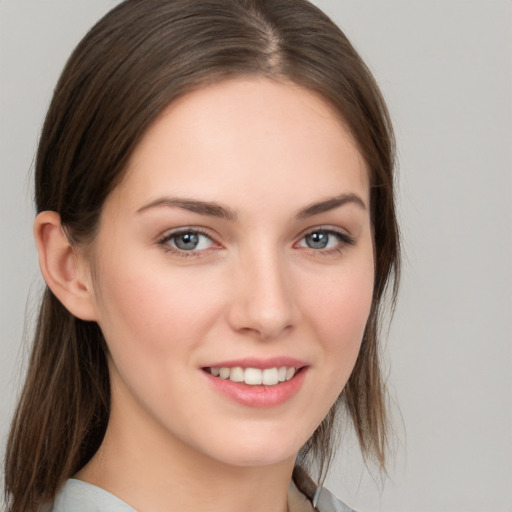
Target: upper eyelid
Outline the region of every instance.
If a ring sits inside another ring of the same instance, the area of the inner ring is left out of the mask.
[[[304,230],[298,235],[297,239],[300,239],[309,234],[319,231],[329,232],[338,234],[353,238],[352,234],[347,229],[336,226],[330,225],[319,225],[317,226],[311,227]]]
[[[170,238],[186,233],[197,233],[208,237],[217,243],[217,237],[213,234],[208,229],[197,226],[186,226],[184,227],[172,228],[164,231],[156,238],[159,240]]]

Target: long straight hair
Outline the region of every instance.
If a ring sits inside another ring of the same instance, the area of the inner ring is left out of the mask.
[[[72,244],[86,244],[94,238],[104,200],[121,180],[128,160],[147,129],[170,102],[189,91],[236,76],[261,76],[302,86],[316,92],[335,108],[352,134],[369,169],[371,213],[375,236],[375,278],[372,307],[357,362],[346,386],[330,413],[301,450],[300,459],[303,463],[313,460],[324,471],[332,454],[332,437],[337,410],[344,408],[353,423],[364,456],[372,458],[384,468],[387,426],[384,389],[379,362],[378,330],[383,298],[389,283],[394,298],[399,276],[399,239],[394,206],[394,140],[388,113],[374,78],[340,29],[320,10],[305,0],[128,0],[118,5],[92,28],[72,54],[60,78],[43,127],[36,159],[35,198],[37,212],[52,210],[57,212]],[[5,491],[10,512],[32,512],[53,499],[60,486],[90,460],[102,442],[109,418],[110,394],[106,344],[98,324],[73,317],[47,288],[43,296],[25,385],[12,424],[5,460]]]

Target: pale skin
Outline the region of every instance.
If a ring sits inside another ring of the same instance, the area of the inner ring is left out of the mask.
[[[35,221],[35,234],[43,277],[58,298],[77,317],[98,322],[109,346],[112,407],[105,440],[96,455],[75,477],[108,490],[141,512],[167,512],[175,510],[285,512],[289,481],[297,452],[318,426],[344,386],[355,363],[371,305],[374,274],[372,226],[369,211],[369,184],[367,167],[346,127],[331,107],[317,95],[301,87],[260,78],[239,78],[202,88],[173,102],[151,127],[131,157],[125,177],[104,203],[98,234],[89,247],[70,247],[56,212],[41,212]],[[303,380],[294,395],[275,405],[257,407],[237,402],[217,389],[206,369],[217,362],[253,358],[264,361],[282,356],[303,361]]]

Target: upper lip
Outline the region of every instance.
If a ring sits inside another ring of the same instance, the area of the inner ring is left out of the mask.
[[[250,357],[246,358],[221,361],[216,361],[210,364],[205,365],[204,368],[218,367],[219,368],[226,367],[230,368],[234,367],[251,368],[264,369],[284,367],[290,367],[301,368],[309,365],[305,361],[295,358],[284,356],[276,356],[278,357],[266,358],[258,358]]]

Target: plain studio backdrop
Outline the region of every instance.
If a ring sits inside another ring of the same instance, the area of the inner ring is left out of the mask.
[[[404,249],[403,281],[397,310],[386,345],[390,395],[400,408],[394,407],[396,457],[384,486],[377,475],[366,470],[349,435],[326,485],[360,512],[512,511],[512,36],[512,2],[508,0],[316,0],[317,4],[341,26],[376,76],[388,103],[396,129],[400,172],[398,201]],[[0,440],[4,443],[28,351],[27,333],[32,328],[38,294],[42,288],[31,231],[33,218],[32,185],[33,160],[40,128],[55,84],[68,55],[91,25],[118,2],[114,0],[0,0],[0,165],[0,352]]]

